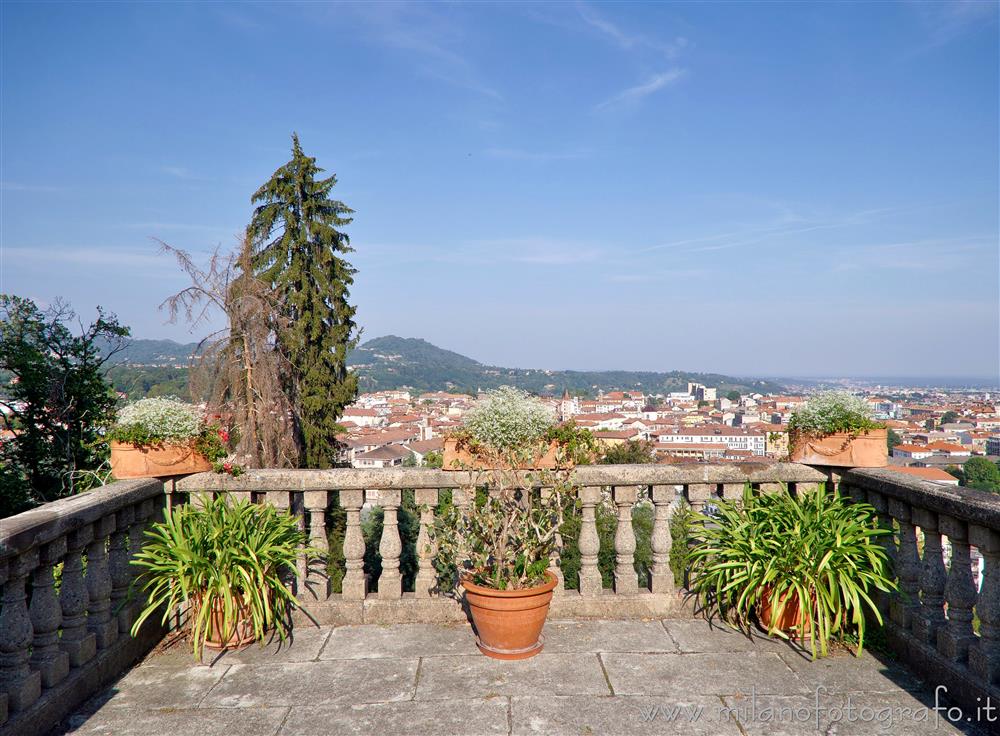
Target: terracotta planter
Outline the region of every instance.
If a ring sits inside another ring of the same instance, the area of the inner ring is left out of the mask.
[[[211,463],[202,455],[194,450],[193,445],[168,445],[138,446],[126,443],[110,442],[111,456],[110,460],[113,476],[118,479],[182,475],[210,471],[212,467]]]
[[[765,588],[758,612],[761,625],[769,629],[773,628],[787,633],[794,632],[801,635],[803,626],[803,620],[799,597],[794,593],[787,594],[781,599],[788,601],[777,620],[773,618],[777,612],[777,608],[772,610],[771,601],[772,592],[771,588]]]
[[[464,447],[460,447],[457,439],[452,437],[445,437],[442,468],[446,470],[486,470],[492,467],[491,463],[485,459],[474,454]],[[533,462],[519,469],[526,470],[553,469],[572,467],[572,463],[558,464],[557,457],[559,446],[558,442],[552,442],[546,452]]]
[[[245,648],[256,640],[250,609],[241,596],[237,594],[236,601],[235,624],[230,632],[224,631],[224,606],[220,599],[215,599],[209,618],[208,633],[204,642],[205,648],[219,651],[226,650],[237,650]],[[192,616],[197,617],[201,606],[201,599],[199,595],[192,601]]]
[[[888,465],[887,429],[873,429],[856,435],[849,433],[837,433],[818,437],[806,436],[795,436],[791,438],[792,448],[790,456],[792,461],[812,465],[819,465],[843,467],[884,467]]]
[[[468,580],[463,580],[465,595],[477,634],[477,645],[482,653],[492,658],[506,660],[526,659],[540,653],[543,648],[541,634],[558,579],[550,572],[546,572],[547,581],[543,584],[532,588],[517,590],[498,590],[477,585]]]

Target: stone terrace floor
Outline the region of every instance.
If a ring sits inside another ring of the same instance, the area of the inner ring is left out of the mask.
[[[865,653],[860,660],[843,653],[813,663],[785,643],[744,635],[696,619],[661,621],[549,621],[545,628],[545,651],[528,661],[499,662],[478,654],[469,625],[370,625],[298,630],[292,645],[257,647],[220,656],[209,666],[196,664],[183,646],[152,655],[68,719],[59,733],[132,735],[327,736],[338,734],[625,734],[632,735],[673,733],[748,736],[754,734],[986,734],[964,723],[960,729],[937,717],[933,696],[910,672]],[[817,723],[816,692],[821,690]]]

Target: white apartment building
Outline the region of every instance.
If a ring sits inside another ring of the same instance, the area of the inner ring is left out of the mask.
[[[660,431],[651,433],[652,439],[657,443],[662,445],[707,444],[723,445],[731,450],[738,450],[749,451],[756,455],[764,456],[766,452],[766,435],[760,432],[738,430],[724,425],[704,425],[706,426]]]

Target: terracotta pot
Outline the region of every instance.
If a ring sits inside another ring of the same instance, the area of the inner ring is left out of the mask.
[[[210,471],[212,466],[208,459],[196,451],[192,445],[166,445],[138,446],[126,443],[110,442],[111,456],[110,461],[113,475],[117,479],[175,476]]]
[[[774,616],[777,612],[777,606],[772,610],[771,601],[772,589],[769,585],[764,590],[763,596],[759,606],[758,614],[761,625],[769,629],[773,628],[793,635],[793,638],[801,638],[807,635],[811,627],[808,621],[804,620],[799,597],[795,592],[786,593],[780,601],[788,600],[779,618],[775,621]]]
[[[792,461],[812,465],[847,467],[884,467],[888,465],[887,429],[873,429],[856,435],[849,433],[837,433],[818,437],[808,436],[792,436],[791,441],[792,450],[790,456]]]
[[[468,580],[463,580],[465,595],[477,634],[477,645],[482,653],[492,658],[506,660],[526,659],[540,653],[543,648],[541,634],[558,579],[550,572],[546,572],[547,581],[543,585],[519,590],[498,590],[478,585]]]
[[[216,598],[209,616],[209,624],[208,631],[204,644],[206,648],[214,650],[237,650],[245,648],[256,640],[250,609],[238,593],[235,597],[236,602],[235,623],[230,632],[224,631],[224,606],[221,599]],[[201,596],[196,596],[192,603],[192,617],[198,616],[201,606]]]
[[[484,470],[492,468],[491,462],[473,453],[465,447],[460,447],[457,439],[452,437],[445,437],[442,466],[443,470],[464,470],[469,469]],[[523,470],[556,469],[572,467],[574,463],[566,462],[560,464],[557,460],[559,444],[553,441],[545,453],[535,461],[519,468]]]

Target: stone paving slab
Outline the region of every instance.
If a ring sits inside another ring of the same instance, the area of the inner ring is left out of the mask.
[[[405,658],[456,655],[479,655],[472,627],[467,623],[448,625],[418,624],[344,626],[333,629],[319,659]]]
[[[545,652],[677,652],[677,647],[659,621],[548,621],[543,630]]]
[[[683,654],[631,654],[607,653],[601,656],[615,695],[650,695],[677,698],[689,698],[696,695],[719,695],[749,693],[754,686],[762,693],[797,693],[806,694],[809,690],[775,652],[747,652],[736,657],[727,653]]]
[[[422,660],[416,698],[420,700],[453,698],[458,694],[474,697],[493,697],[530,693],[538,695],[611,695],[596,654],[556,653],[543,653],[532,658],[518,661],[504,661],[488,658],[480,654],[464,657],[430,657]]]
[[[666,620],[661,623],[680,651],[684,653],[785,651],[793,650],[793,645],[784,640],[769,637],[753,628],[750,632],[750,636],[729,626],[723,622],[710,622],[700,619],[686,619]]]
[[[939,714],[933,710],[933,697],[918,697],[908,692],[880,693],[861,693],[853,692],[828,695],[792,696],[763,695],[738,698],[724,697],[728,711],[724,713],[727,720],[738,721],[746,736],[883,736],[889,735],[908,736],[986,736],[987,732],[967,723],[952,724],[943,712]]]
[[[414,701],[326,707],[293,707],[278,736],[328,736],[382,734],[395,734],[447,736],[484,736],[509,733],[509,703],[506,697],[482,699],[464,699],[433,701]]]
[[[581,734],[626,734],[630,736],[659,736],[665,733],[681,733],[696,736],[741,736],[737,723],[720,720],[719,711],[724,706],[720,698],[704,696],[678,700],[656,697],[632,696],[571,696],[567,697],[512,697],[512,735],[525,736],[539,734],[546,736],[577,736]]]
[[[949,724],[904,717],[933,701],[907,671],[866,653],[860,660],[842,653],[813,663],[785,643],[754,639],[698,621],[552,621],[545,626],[546,649],[535,658],[517,662],[494,661],[479,654],[470,625],[345,626],[332,629],[300,628],[291,644],[256,647],[219,657],[212,666],[197,664],[184,647],[155,654],[81,708],[69,721],[68,733],[137,736],[173,736],[190,733],[209,736],[299,736],[373,733],[382,736],[434,734],[603,734],[633,736],[658,733],[859,736],[870,734],[986,734],[971,727],[956,729]],[[842,705],[846,697],[883,715],[889,707],[897,721],[886,726],[885,716],[835,723],[822,713],[818,730],[814,720],[763,720],[759,710],[768,703],[815,710],[816,687],[825,686],[824,706]],[[747,704],[757,703],[756,715],[746,714]]]
[[[94,717],[70,717],[69,729],[63,732],[77,736],[181,736],[197,734],[197,736],[274,736],[289,712],[289,708],[247,708],[234,710],[216,711],[205,709],[134,710],[102,711]]]
[[[140,667],[188,667],[194,665],[217,667],[233,664],[261,664],[311,661],[318,658],[333,630],[328,627],[324,628],[300,626],[284,642],[277,636],[272,636],[264,645],[254,644],[240,651],[215,652],[205,649],[201,662],[195,660],[189,644],[180,643],[165,651],[152,654],[141,663]]]
[[[418,659],[382,659],[338,660],[270,665],[231,665],[226,674],[201,702],[204,707],[233,707],[322,705],[333,704],[355,704],[409,700],[413,697],[418,665]]]

